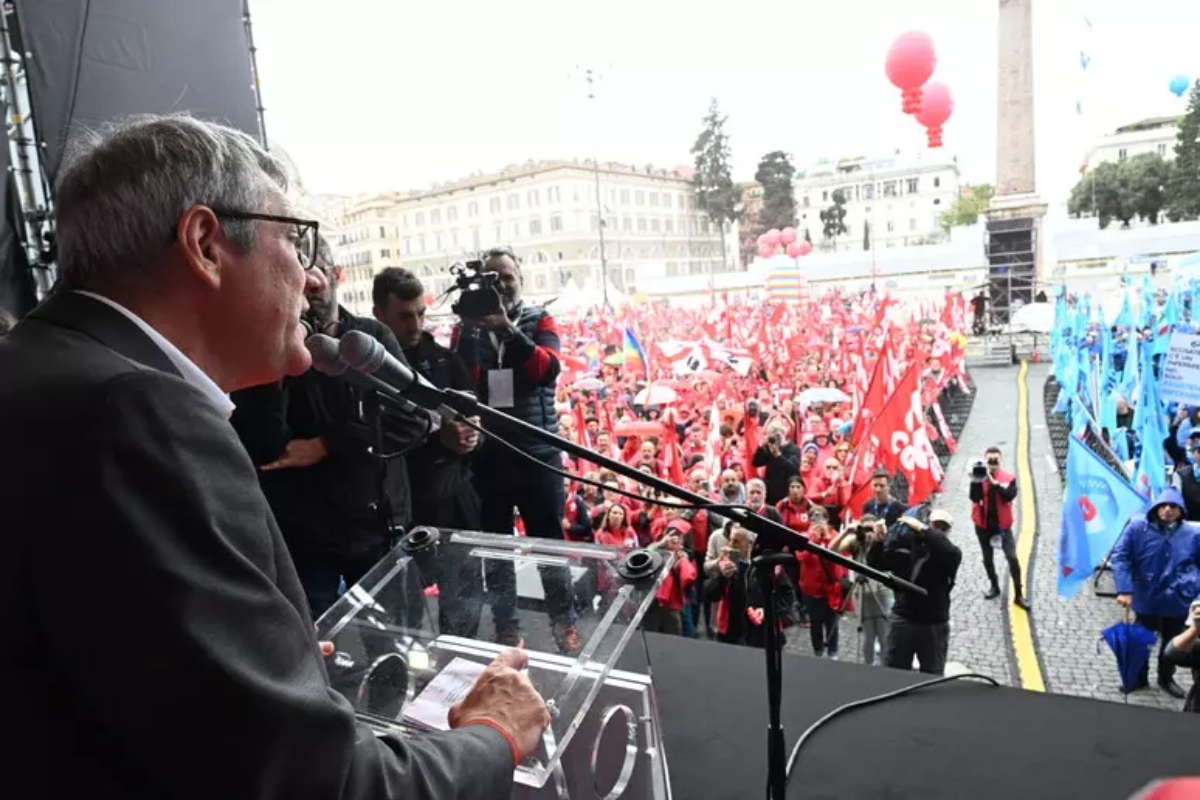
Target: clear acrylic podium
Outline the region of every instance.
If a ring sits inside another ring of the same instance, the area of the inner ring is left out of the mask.
[[[465,677],[456,684],[449,677],[479,669],[505,648],[494,643],[496,619],[517,621],[529,660],[529,678],[546,701],[552,718],[539,750],[516,769],[514,798],[656,798],[671,797],[656,705],[639,625],[671,563],[666,551],[621,549],[585,544],[418,527],[405,536],[398,545],[317,621],[318,637],[336,647],[327,664],[332,684],[378,735],[418,736],[439,726],[429,717],[464,691]],[[567,603],[577,613],[578,653],[566,648],[548,615],[551,608],[559,615]],[[619,657],[627,669],[615,669]]]

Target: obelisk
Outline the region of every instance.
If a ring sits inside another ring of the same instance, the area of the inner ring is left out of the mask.
[[[1032,301],[1040,269],[1040,237],[1046,206],[1038,198],[1036,192],[1032,0],[998,0],[999,16],[997,111],[996,193],[987,216],[987,252],[989,263],[990,300],[998,322],[1006,322],[1014,300]]]

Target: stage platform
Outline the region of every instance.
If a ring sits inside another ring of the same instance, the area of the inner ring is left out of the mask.
[[[1200,773],[1196,744],[1200,739],[1200,716],[958,681],[856,710],[821,727],[801,752],[787,796],[811,800],[860,798],[978,800],[1025,798],[1078,798],[1124,800],[1156,778]],[[654,634],[645,634],[674,797],[681,800],[745,800],[764,797],[766,720],[765,666],[762,651]],[[783,720],[789,748],[809,725],[837,706],[920,682],[930,676],[789,655],[784,658]],[[638,670],[641,647],[631,646],[620,666]]]

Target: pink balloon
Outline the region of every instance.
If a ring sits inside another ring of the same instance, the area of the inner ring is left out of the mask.
[[[776,248],[766,244],[758,246],[758,255],[762,258],[768,258],[775,254]]]
[[[795,258],[800,257],[802,250],[800,243],[793,241],[787,245],[786,254],[787,252],[788,257]]]
[[[926,33],[918,31],[910,31],[900,36],[891,46],[886,58],[885,71],[889,80],[898,88],[902,90],[902,108],[905,114],[914,114],[918,112],[923,102],[921,87],[930,79],[937,64],[936,51],[932,38]]]
[[[797,243],[799,247],[799,256],[806,256],[812,252],[812,244],[807,240],[802,240]]]
[[[781,232],[781,240],[782,244],[790,246],[792,244],[796,241],[797,235],[795,228],[791,227],[785,227]]]
[[[774,246],[779,245],[781,240],[781,232],[777,229],[772,228],[766,232],[763,236],[767,244]]]
[[[953,100],[949,88],[942,83],[932,82],[923,87],[920,110],[915,113],[916,120],[923,126],[930,129],[943,127],[953,113]]]
[[[762,233],[757,237],[756,242],[759,247],[763,247],[769,244],[766,233]]]

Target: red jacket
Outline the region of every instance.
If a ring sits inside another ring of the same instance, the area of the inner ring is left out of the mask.
[[[802,509],[793,506],[789,498],[785,498],[776,504],[775,508],[779,513],[785,526],[798,533],[806,534],[809,528],[807,503]]]
[[[680,557],[664,579],[656,595],[656,599],[661,607],[674,611],[681,611],[685,603],[685,592],[695,581],[698,574],[696,566],[689,558]]]
[[[993,488],[991,483],[985,480],[982,485],[983,497],[982,501],[973,504],[971,514],[974,525],[980,528],[987,528],[987,520],[988,506],[993,500]],[[1013,503],[1000,500],[996,506],[997,522],[1000,530],[1011,530],[1014,522]],[[998,469],[995,476],[997,482],[1012,484],[1016,481],[1016,476]]]

